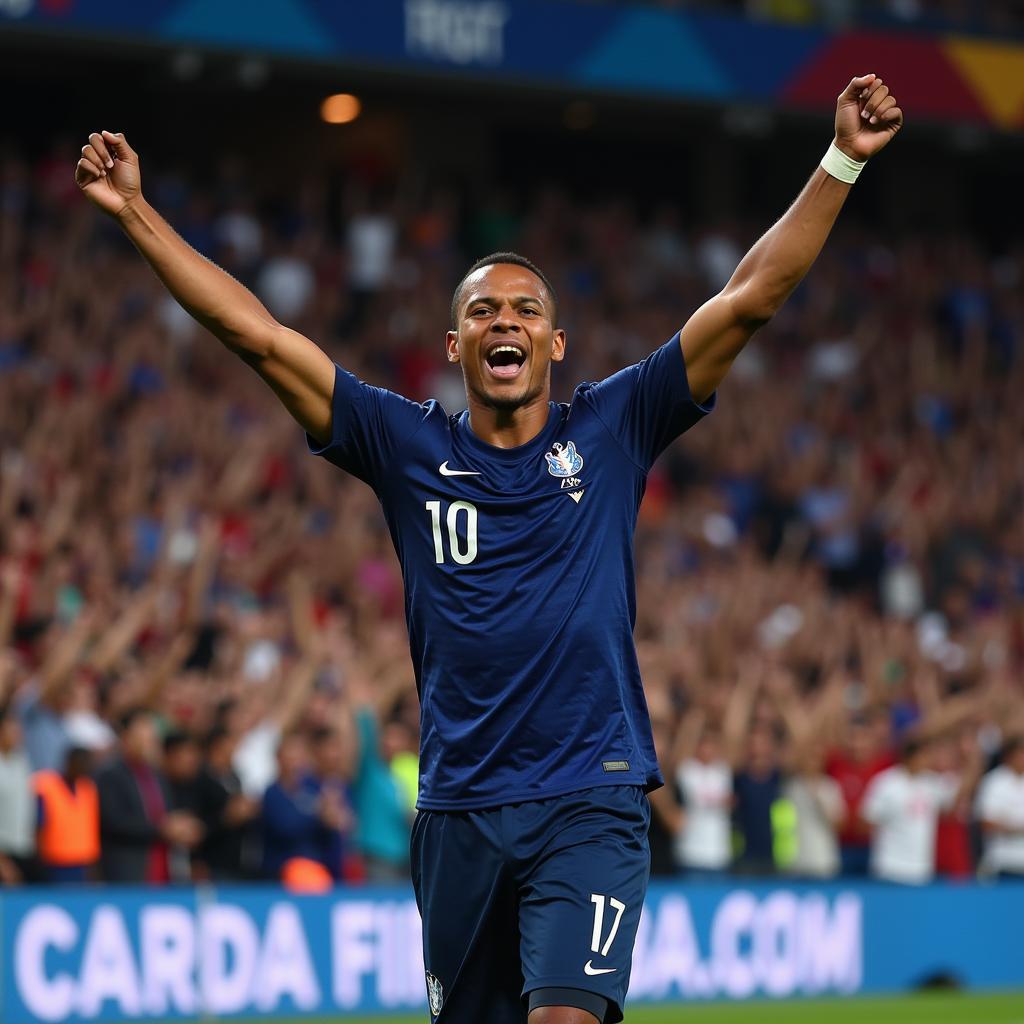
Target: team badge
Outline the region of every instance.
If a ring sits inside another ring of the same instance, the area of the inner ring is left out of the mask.
[[[564,446],[558,442],[553,445],[553,452],[545,453],[548,472],[558,478],[568,478],[576,476],[582,469],[584,462],[583,456],[577,452],[574,442],[570,441]]]
[[[443,1005],[443,991],[440,981],[431,973],[426,971],[426,980],[430,1011],[432,1016],[436,1017],[439,1015]]]

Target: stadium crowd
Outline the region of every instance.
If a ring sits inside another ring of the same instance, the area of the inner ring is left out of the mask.
[[[187,318],[112,224],[89,211],[72,182],[73,156],[60,150],[38,163],[10,153],[0,161],[0,869],[4,884],[38,881],[170,882],[273,877],[305,889],[346,881],[404,879],[415,796],[418,717],[397,563],[373,493],[307,454],[300,433],[257,377]],[[667,786],[654,796],[653,870],[702,878],[730,871],[825,877],[841,872],[901,881],[1024,873],[1024,281],[1024,248],[989,253],[962,233],[901,237],[844,222],[807,282],[736,364],[714,414],[665,455],[650,477],[637,535],[638,647]],[[392,193],[353,173],[341,184],[311,176],[289,193],[261,194],[231,160],[205,185],[145,165],[147,194],[189,241],[255,289],[273,313],[369,381],[461,410],[463,385],[442,358],[452,284],[475,255],[512,246],[538,262],[556,281],[570,347],[555,392],[644,357],[730,275],[756,225],[686,225],[671,205],[639,210],[626,198],[583,203],[550,186],[520,204],[497,191],[470,198],[408,186]]]

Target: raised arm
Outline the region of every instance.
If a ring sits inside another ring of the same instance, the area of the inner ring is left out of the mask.
[[[312,341],[278,323],[252,292],[188,245],[143,198],[138,157],[122,135],[105,131],[91,134],[76,168],[76,181],[83,193],[100,209],[114,217],[176,300],[192,316],[258,372],[273,389],[291,414],[318,442],[327,443],[331,435],[331,408],[335,371],[331,359]]]
[[[738,354],[756,330],[773,317],[805,275],[817,257],[852,186],[819,166],[790,209],[747,253],[722,291],[694,312],[681,331],[681,341],[691,392],[698,403],[706,400],[719,385]],[[834,146],[840,153],[829,151],[830,168],[852,179],[858,169],[847,163],[848,173],[840,168],[844,156],[860,164],[885,146],[903,124],[903,114],[881,79],[872,74],[853,79],[837,100]]]

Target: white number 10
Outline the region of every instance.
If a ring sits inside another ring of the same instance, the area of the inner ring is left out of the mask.
[[[454,501],[448,508],[446,519],[450,552],[453,562],[464,565],[474,562],[478,552],[477,509],[473,504],[463,501]],[[441,501],[426,501],[425,506],[431,515],[435,560],[437,564],[444,564],[445,557],[441,525]],[[461,546],[458,531],[458,517],[461,512],[466,512],[465,547]]]

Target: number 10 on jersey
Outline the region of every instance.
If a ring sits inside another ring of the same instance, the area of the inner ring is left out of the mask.
[[[471,564],[477,556],[478,550],[477,509],[472,503],[464,501],[455,501],[450,504],[445,517],[448,537],[448,546],[452,561],[461,565]],[[430,512],[434,547],[435,560],[437,564],[444,564],[446,560],[442,524],[441,501],[434,500],[425,502],[426,511]],[[464,545],[459,534],[459,521],[461,513],[465,513]]]

